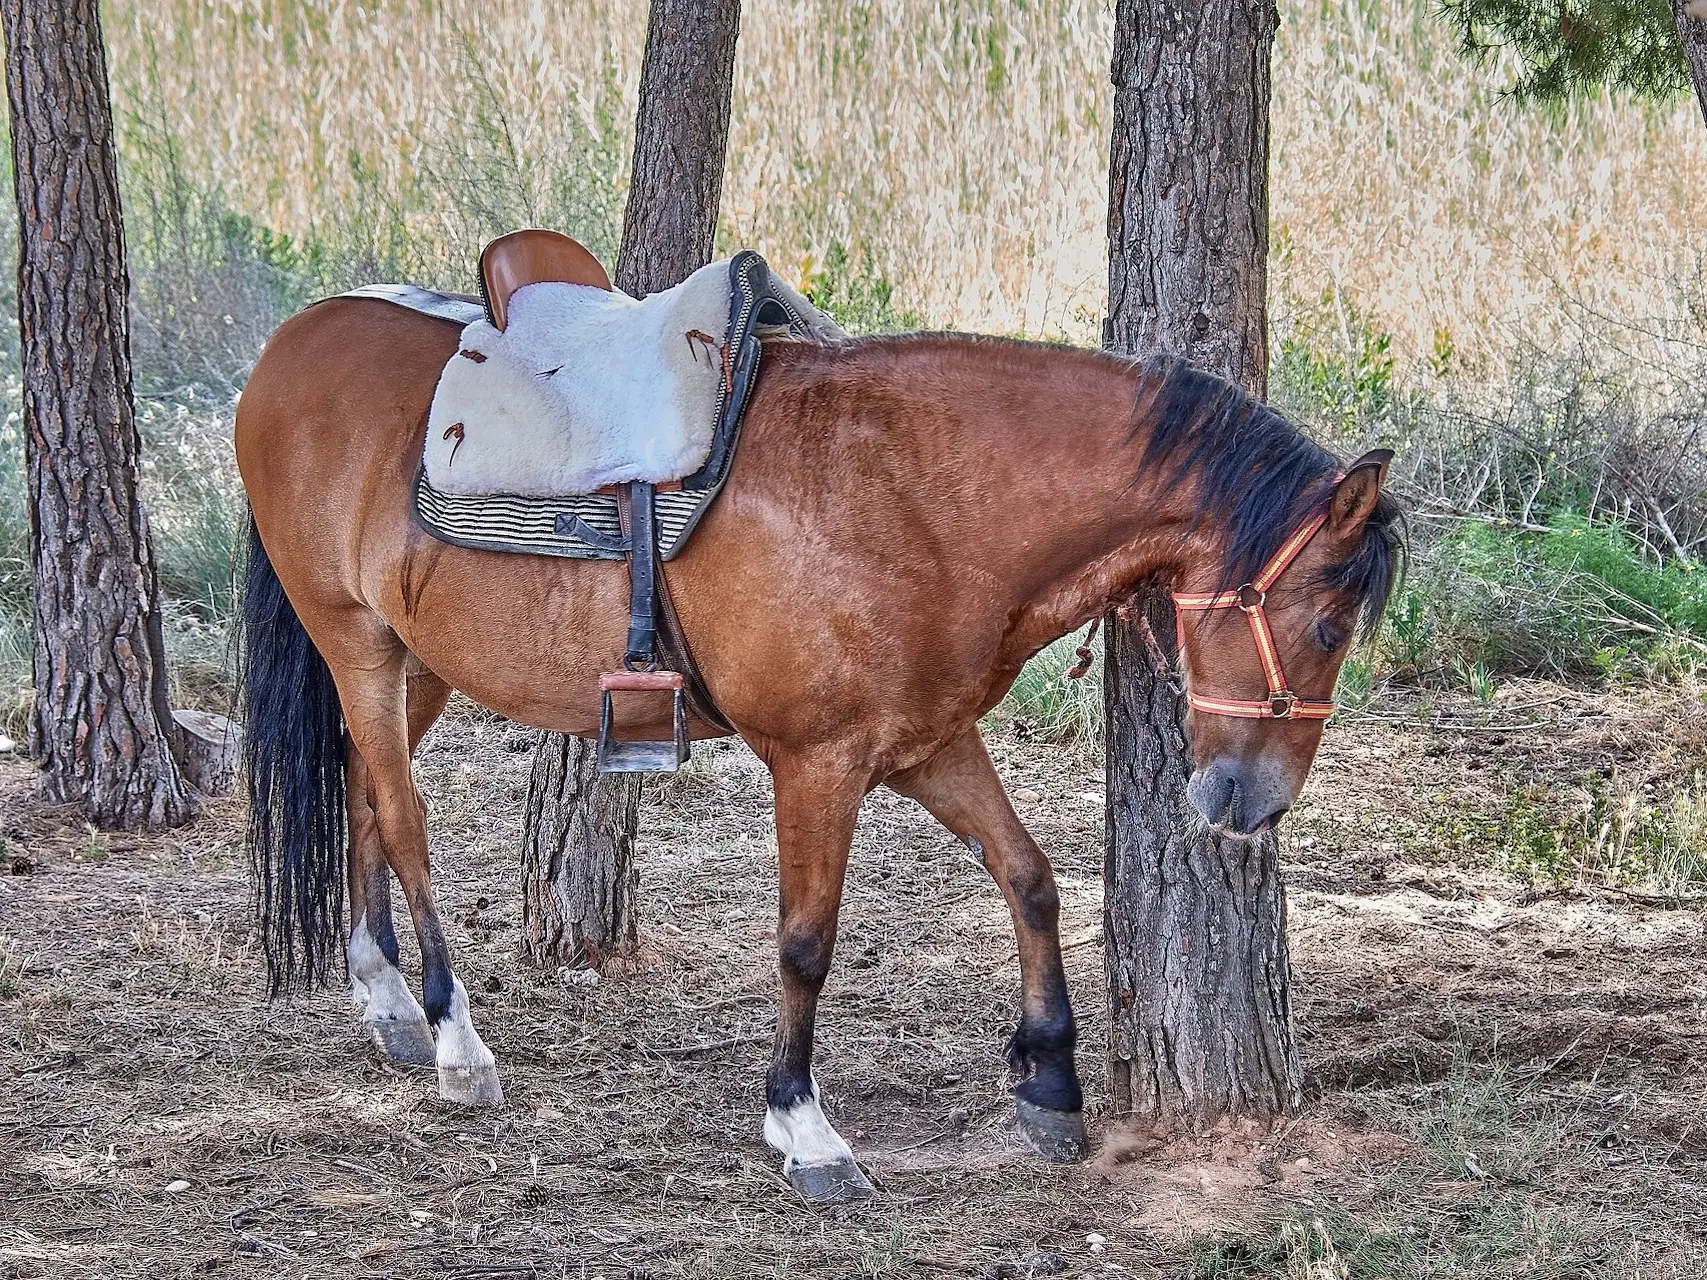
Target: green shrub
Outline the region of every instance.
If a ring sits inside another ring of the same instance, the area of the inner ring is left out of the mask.
[[[1395,673],[1423,680],[1442,679],[1466,686],[1484,702],[1490,702],[1496,672],[1537,672],[1605,678],[1673,669],[1684,651],[1707,653],[1707,576],[1675,560],[1659,565],[1625,532],[1564,513],[1554,517],[1546,532],[1526,531],[1483,521],[1463,521],[1431,544],[1420,547],[1409,583],[1390,610],[1380,641],[1384,659]]]
[[[1590,778],[1573,818],[1562,826],[1562,839],[1571,850],[1580,876],[1612,885],[1643,885],[1665,893],[1691,893],[1707,882],[1707,777],[1699,773],[1655,797],[1648,789],[1617,778]]]
[[[1574,514],[1566,513],[1552,518],[1551,531],[1536,542],[1540,557],[1562,574],[1585,575],[1593,586],[1605,588],[1604,603],[1610,614],[1638,626],[1664,628],[1701,640],[1707,640],[1707,574],[1674,560],[1659,565],[1647,557],[1629,536],[1614,528],[1594,525]]]
[[[1390,334],[1359,326],[1351,335],[1351,349],[1326,354],[1297,334],[1282,338],[1270,374],[1272,398],[1299,416],[1319,424],[1328,423],[1341,433],[1384,418],[1395,405],[1394,368]]]
[[[1341,668],[1334,695],[1339,706],[1351,710],[1363,709],[1371,702],[1374,692],[1375,669],[1369,655],[1360,649],[1348,657]]]
[[[1034,737],[1057,744],[1100,743],[1103,720],[1102,646],[1100,639],[1093,644],[1093,665],[1084,678],[1068,679],[1064,673],[1078,661],[1076,651],[1084,633],[1078,632],[1052,642],[1026,664],[1001,705],[991,715],[993,723],[1023,737]]]
[[[1520,788],[1511,795],[1505,810],[1486,833],[1497,863],[1506,870],[1531,879],[1560,882],[1569,879],[1574,860],[1570,842],[1556,814],[1556,804],[1543,791]]]
[[[896,303],[894,284],[879,267],[870,248],[866,247],[856,258],[840,241],[831,244],[822,261],[810,266],[804,288],[806,298],[855,335],[911,331],[923,327],[923,318]]]

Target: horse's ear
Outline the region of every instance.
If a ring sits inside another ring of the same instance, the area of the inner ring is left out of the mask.
[[[1329,502],[1329,528],[1335,536],[1348,536],[1361,530],[1375,509],[1394,454],[1390,449],[1376,449],[1367,453],[1349,466],[1343,478],[1338,483]]]

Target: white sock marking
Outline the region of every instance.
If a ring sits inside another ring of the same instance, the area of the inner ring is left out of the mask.
[[[402,974],[383,954],[371,936],[364,918],[350,935],[347,952],[353,999],[363,1011],[363,1021],[370,1023],[385,1021],[425,1022],[424,1011],[412,995]]]
[[[475,1070],[493,1067],[495,1057],[473,1028],[467,991],[460,979],[453,979],[453,993],[448,1015],[437,1027],[436,1062],[440,1070]]]
[[[784,1110],[768,1108],[764,1124],[764,1136],[768,1144],[785,1156],[784,1173],[798,1166],[820,1166],[854,1161],[852,1150],[826,1118],[820,1104],[818,1086],[813,1078],[810,1095]]]

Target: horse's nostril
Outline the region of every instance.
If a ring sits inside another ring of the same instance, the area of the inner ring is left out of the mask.
[[[1194,771],[1188,783],[1187,794],[1193,806],[1206,821],[1213,825],[1229,823],[1235,818],[1238,801],[1238,787],[1235,778],[1218,764]]]

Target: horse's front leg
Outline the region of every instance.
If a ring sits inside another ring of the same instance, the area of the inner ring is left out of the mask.
[[[1008,1048],[1009,1061],[1021,1078],[1015,1089],[1020,1132],[1041,1155],[1066,1163],[1081,1158],[1086,1144],[1082,1094],[1074,1063],[1076,1025],[1069,1001],[1059,941],[1059,897],[1049,861],[1018,819],[978,733],[973,727],[922,764],[886,780],[891,788],[920,802],[956,836],[982,850],[982,859],[1010,906],[1020,960],[1022,988],[1021,1019]]]
[[[872,1191],[846,1143],[825,1117],[811,1068],[816,1005],[831,964],[845,876],[856,818],[867,784],[844,769],[802,761],[773,762],[780,877],[778,942],[780,1001],[772,1064],[767,1077],[767,1112],[763,1130],[766,1141],[784,1155],[784,1172],[798,1193],[811,1202],[834,1203],[865,1199]]]

